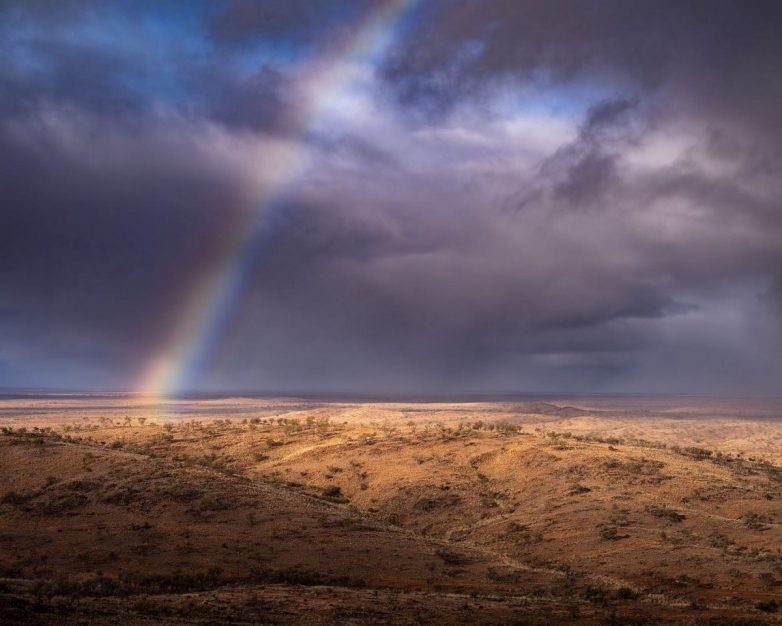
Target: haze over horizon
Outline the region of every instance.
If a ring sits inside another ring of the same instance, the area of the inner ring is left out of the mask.
[[[4,0],[0,10],[0,388],[99,390],[339,392],[403,394],[549,392],[780,394],[782,359],[782,4],[762,0],[515,1],[398,0],[125,2]]]

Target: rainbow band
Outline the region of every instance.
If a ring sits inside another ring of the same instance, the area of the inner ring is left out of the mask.
[[[236,222],[215,255],[216,261],[207,273],[200,277],[186,299],[172,337],[145,367],[138,389],[141,393],[164,397],[183,390],[211,351],[244,289],[256,252],[253,244],[261,228],[263,220],[305,169],[308,163],[308,153],[301,141],[281,141],[264,150],[262,167],[259,172],[262,190],[256,202],[256,210],[244,213]],[[334,96],[349,86],[352,66],[356,63],[379,57],[392,42],[397,24],[418,0],[387,0],[374,9],[332,55],[314,65],[306,75],[302,84],[305,104],[297,113],[292,125],[294,134],[300,138],[305,136],[321,119]]]

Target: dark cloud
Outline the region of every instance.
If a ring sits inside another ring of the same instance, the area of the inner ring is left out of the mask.
[[[642,133],[631,117],[636,108],[636,102],[623,99],[601,101],[588,109],[575,140],[559,148],[550,156],[540,163],[536,177],[532,184],[527,184],[507,200],[508,207],[519,211],[530,205],[539,205],[544,198],[557,204],[563,204],[566,211],[574,208],[607,207],[606,195],[621,184],[618,166],[621,153],[638,140]]]
[[[297,44],[305,47],[326,45],[354,24],[375,7],[381,4],[381,0],[368,0],[361,2],[353,2],[349,0],[334,0],[330,2],[314,3],[303,0],[293,0],[282,3],[271,0],[230,0],[219,4],[208,23],[209,33],[218,41],[229,44],[251,44],[259,41],[280,43],[286,46]]]
[[[225,229],[224,223],[246,204],[235,177],[221,170],[203,146],[191,140],[188,127],[172,130],[172,120],[160,120],[156,126],[148,119],[122,128],[101,118],[75,119],[66,111],[38,111],[33,119],[6,120],[5,132],[0,135],[0,159],[15,166],[0,172],[0,189],[5,205],[0,217],[0,276],[8,315],[2,320],[4,334],[40,353],[42,369],[52,349],[62,356],[71,354],[75,363],[82,362],[84,353],[98,352],[104,367],[126,376],[133,361],[144,358],[152,343],[163,339],[175,309],[187,288],[181,281],[195,269],[202,272]]]
[[[297,108],[302,103],[296,100],[295,86],[280,71],[268,66],[262,68],[248,76],[232,75],[224,71],[218,66],[212,66],[208,69],[200,68],[193,72],[193,82],[200,93],[204,94],[203,114],[218,122],[231,127],[253,131],[260,131],[284,133],[289,130]]]
[[[413,26],[407,39],[401,41],[385,67],[386,76],[399,85],[403,97],[416,99],[416,93],[452,93],[491,84],[499,78],[536,79],[551,82],[580,80],[587,74],[591,80],[650,91],[676,83],[683,92],[739,103],[743,87],[761,88],[757,81],[762,75],[767,82],[764,87],[779,90],[775,58],[780,46],[777,31],[782,18],[782,10],[775,1],[761,0],[748,4],[727,0],[690,0],[686,2],[647,0],[631,3],[614,0],[587,2],[559,0],[544,3],[509,0],[477,1],[427,3],[427,15]],[[755,107],[771,110],[767,101],[739,106],[745,112]],[[727,92],[717,91],[716,87],[733,87]]]
[[[309,3],[297,1],[283,3],[271,2],[255,2],[244,0],[236,0],[222,5],[209,24],[212,36],[223,41],[244,43],[256,41],[260,38],[287,43],[293,35],[298,39],[307,39],[312,37],[313,30],[319,20],[328,14],[328,7],[312,8]]]
[[[780,271],[782,264],[782,141],[780,9],[770,2],[475,1],[422,3],[401,23],[393,49],[372,68],[366,59],[350,59],[356,79],[325,106],[312,108],[313,91],[304,88],[309,64],[326,58],[377,3],[237,2],[214,3],[2,3],[0,11],[0,145],[0,374],[9,386],[127,387],[176,334],[184,310],[241,230],[251,240],[242,265],[243,287],[212,350],[188,384],[210,388],[403,391],[530,390],[777,391],[780,373]],[[280,159],[287,172],[271,197],[262,182]]]

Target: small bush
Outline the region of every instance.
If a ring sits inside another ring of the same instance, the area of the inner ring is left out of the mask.
[[[767,530],[770,527],[766,524],[770,521],[767,516],[752,512],[744,515],[743,518],[745,524],[749,529],[759,531]]]
[[[618,589],[615,596],[619,599],[628,600],[632,600],[638,598],[638,593],[632,589],[626,586],[623,586]]]
[[[332,498],[338,498],[342,496],[341,487],[334,485],[326,488],[323,491],[324,496]]]
[[[735,543],[731,538],[719,533],[715,533],[709,536],[709,541],[711,546],[716,548],[720,548],[724,549]]]
[[[646,507],[646,511],[653,516],[660,518],[665,518],[673,522],[682,522],[686,517],[686,516],[672,509],[665,507],[660,507],[652,505]]]
[[[23,504],[30,498],[17,492],[13,491],[7,491],[4,495],[0,501],[0,503],[4,504],[8,504],[16,506]]]
[[[618,528],[615,526],[605,526],[600,529],[600,536],[603,540],[612,541],[628,538],[630,535],[624,535],[620,534]]]
[[[253,582],[284,583],[292,585],[311,586],[327,585],[362,589],[367,586],[365,579],[358,577],[324,574],[316,571],[299,569],[277,570],[268,570],[254,569],[250,577]]]
[[[450,565],[465,565],[471,563],[472,559],[466,555],[453,552],[443,548],[439,548],[435,550],[435,554],[447,564]]]
[[[760,601],[755,605],[758,610],[769,613],[773,613],[778,611],[782,605],[776,600],[773,599],[768,601]]]
[[[691,446],[683,449],[680,453],[686,456],[699,460],[706,459],[712,457],[713,453],[712,451],[707,449],[695,446]]]

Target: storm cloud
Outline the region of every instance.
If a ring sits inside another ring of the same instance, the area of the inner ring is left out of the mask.
[[[5,2],[0,5],[0,373],[4,386],[132,390],[151,359],[166,348],[200,282],[218,264],[238,224],[250,234],[242,287],[189,385],[195,390],[426,392],[599,391],[777,393],[782,372],[782,71],[782,12],[774,2],[466,1],[412,2],[381,54],[348,59],[344,86],[330,95],[318,119],[301,126],[314,94],[306,89],[310,68],[324,64],[356,25],[384,2],[93,3],[85,2]],[[272,205],[259,202],[271,156],[293,150],[302,166]]]

